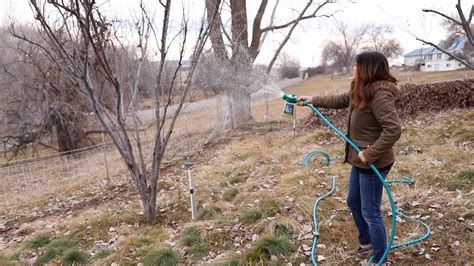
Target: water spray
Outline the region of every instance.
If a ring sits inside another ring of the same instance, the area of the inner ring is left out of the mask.
[[[391,231],[385,252],[377,265],[380,266],[387,257],[390,250],[393,249],[418,243],[426,239],[430,236],[431,232],[428,225],[405,214],[397,210],[391,191],[390,187],[387,183],[397,183],[396,180],[385,181],[384,178],[375,166],[369,162],[369,166],[377,176],[382,184],[387,194],[390,204],[392,217],[391,222]],[[396,219],[397,215],[419,223],[426,229],[426,233],[422,236],[416,239],[407,241],[397,244],[393,244],[396,231]],[[311,261],[313,265],[317,265],[314,255],[316,250],[319,233],[319,230],[317,222],[317,204],[325,197],[329,195],[334,191],[335,183],[335,179],[333,179],[333,189],[321,197],[317,198],[313,206],[313,220],[314,224],[313,239],[313,243],[311,253]],[[362,150],[350,139],[330,122],[314,105],[305,102],[302,104],[312,109],[319,118],[333,131],[355,149],[358,154]],[[291,109],[286,106],[293,106],[293,114],[294,112],[294,106],[299,100],[297,96],[293,94],[283,94],[282,97],[285,101],[284,114],[287,109],[289,114]],[[413,183],[412,179],[406,178],[398,183]],[[369,264],[373,261],[373,256],[366,262]]]

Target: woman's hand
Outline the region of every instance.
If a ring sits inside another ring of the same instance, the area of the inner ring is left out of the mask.
[[[298,106],[303,106],[305,102],[307,104],[312,104],[311,99],[312,101],[312,96],[300,96],[297,103]]]
[[[367,161],[363,153],[363,151],[362,151],[358,153],[358,156],[361,161],[365,164],[367,164]]]

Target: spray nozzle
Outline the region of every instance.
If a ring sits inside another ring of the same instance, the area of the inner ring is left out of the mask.
[[[298,97],[296,95],[292,94],[284,94],[282,97],[285,101],[289,103],[293,103],[293,104],[298,102]]]
[[[286,101],[284,106],[283,113],[285,115],[290,116],[294,116],[295,114],[295,105],[298,101],[298,97],[296,95],[292,94],[283,94],[282,98]]]

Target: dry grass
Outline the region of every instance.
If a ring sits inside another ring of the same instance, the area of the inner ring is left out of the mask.
[[[229,143],[217,150],[205,151],[193,170],[193,181],[196,188],[198,207],[202,215],[198,222],[189,222],[189,206],[182,169],[175,169],[164,174],[160,182],[159,209],[165,210],[159,214],[160,224],[152,227],[140,224],[140,204],[136,198],[124,205],[98,204],[97,208],[81,211],[71,219],[65,221],[55,231],[60,237],[66,234],[73,239],[81,242],[81,248],[91,250],[96,240],[107,241],[111,239],[109,227],[114,227],[124,238],[116,245],[117,251],[93,263],[97,265],[110,264],[115,261],[125,264],[139,262],[149,251],[166,246],[173,240],[179,248],[192,248],[182,246],[178,240],[182,235],[184,227],[196,227],[202,242],[209,244],[195,248],[195,256],[185,255],[183,263],[200,263],[211,259],[207,254],[218,253],[227,258],[234,258],[238,250],[242,255],[254,245],[252,235],[285,235],[299,247],[312,243],[302,233],[304,228],[311,225],[311,206],[314,199],[331,188],[328,176],[337,176],[337,191],[320,205],[320,242],[327,247],[319,249],[321,255],[325,256],[328,264],[355,264],[356,260],[346,252],[356,246],[356,232],[345,203],[349,167],[336,160],[328,167],[315,162],[306,170],[299,163],[305,154],[315,149],[326,150],[332,158],[343,154],[344,146],[342,141],[326,142],[329,137],[326,130],[317,130],[313,132],[300,132],[293,140],[291,132],[285,130],[284,123],[279,125],[280,129],[269,133],[270,142],[265,144],[258,124],[239,130],[229,137]],[[391,174],[393,178],[400,174],[413,176],[417,183],[408,189],[402,185],[394,185],[393,190],[399,207],[409,214],[422,216],[435,232],[427,242],[400,250],[407,257],[399,262],[409,264],[420,264],[431,263],[422,256],[411,256],[415,249],[423,247],[435,262],[454,263],[473,261],[469,232],[473,217],[472,208],[472,176],[473,140],[469,133],[474,131],[474,110],[451,110],[437,115],[423,115],[405,124],[402,138],[396,146],[397,162]],[[323,91],[324,87],[332,82],[348,83],[348,79],[332,81],[326,76],[307,81],[302,86],[290,90],[299,94],[308,94],[312,91]],[[397,242],[421,233],[420,228],[410,222],[406,221],[399,226]],[[92,175],[77,183],[70,177],[70,188],[60,192],[69,195],[78,187],[87,186],[86,182],[100,178],[104,181],[104,176]],[[257,210],[262,213],[263,218],[255,223],[242,223],[241,214],[247,210]],[[75,170],[101,168],[93,157],[85,161],[77,160]],[[308,262],[308,258],[301,249],[287,257],[290,263]],[[281,100],[270,101],[273,119],[277,119],[281,110]],[[223,193],[233,188],[239,192],[230,202],[222,198]],[[30,207],[40,204],[47,197],[33,200],[23,206]],[[188,118],[188,130],[199,126],[199,121]],[[76,173],[57,170],[62,180]],[[13,254],[21,247],[12,245],[4,256]],[[256,114],[264,109],[264,104],[254,104]],[[56,193],[63,184],[51,185],[52,194]],[[214,111],[210,109],[195,115],[204,117]],[[116,176],[124,172],[118,168],[121,161],[117,159]],[[437,252],[430,251],[434,244],[441,246]],[[311,82],[323,83],[319,88],[312,87]],[[190,147],[177,147],[177,153]],[[115,210],[124,210],[116,215]],[[232,229],[238,223],[239,229]],[[388,212],[386,204],[384,213]],[[461,75],[465,72],[454,72]],[[236,238],[240,239],[237,246]]]

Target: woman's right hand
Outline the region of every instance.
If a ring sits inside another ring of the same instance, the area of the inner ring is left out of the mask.
[[[312,96],[300,96],[297,103],[298,106],[303,106],[305,102],[307,104],[312,104],[311,99],[312,101]]]

